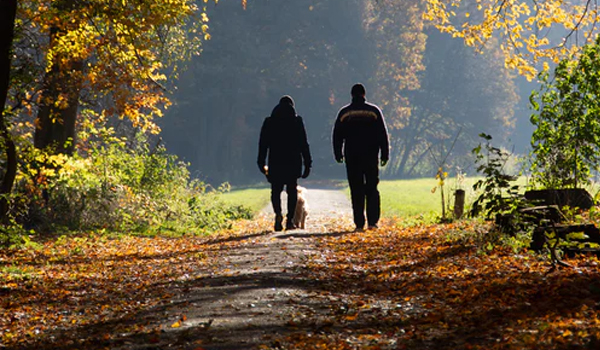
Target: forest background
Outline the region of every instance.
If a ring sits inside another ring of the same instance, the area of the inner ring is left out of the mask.
[[[540,134],[530,143],[531,125],[525,96],[530,94],[537,71],[548,72],[559,62],[575,62],[578,48],[595,38],[596,11],[590,0],[574,6],[551,0],[537,5],[477,2],[335,0],[287,1],[123,1],[101,0],[83,3],[73,0],[20,2],[13,0],[2,2],[2,93],[7,96],[1,123],[3,179],[0,191],[0,216],[6,226],[45,231],[88,227],[124,230],[159,230],[214,229],[233,219],[251,215],[245,208],[221,203],[213,197],[233,185],[255,184],[263,180],[255,166],[259,126],[283,93],[292,95],[306,124],[314,158],[313,179],[343,179],[343,168],[332,162],[330,132],[337,110],[349,101],[349,87],[358,81],[367,85],[368,99],[380,105],[386,117],[392,148],[391,162],[383,171],[384,178],[448,177],[447,173],[476,174],[474,150],[481,134],[493,135],[495,144],[523,155],[537,141],[539,159],[556,159],[556,164],[537,164],[540,174],[551,168],[582,170],[584,177],[594,165],[595,141],[585,138],[570,157],[558,143],[548,148],[546,141],[558,142],[574,129],[561,131],[558,138]],[[584,103],[580,106],[586,118],[595,112]],[[583,146],[592,158],[583,161],[578,155]],[[537,120],[543,122],[556,113],[551,111]],[[545,148],[554,150],[552,157],[543,156]],[[567,181],[571,173],[561,172],[562,180]],[[518,166],[503,169],[517,173]]]
[[[417,1],[381,2],[358,0],[334,1],[259,1],[249,3],[246,10],[231,0],[209,6],[211,40],[203,44],[203,53],[192,60],[188,71],[182,76],[173,95],[174,105],[160,122],[168,149],[190,163],[193,173],[211,183],[227,181],[235,185],[261,182],[261,174],[256,171],[256,145],[262,122],[283,94],[290,94],[296,101],[297,112],[304,118],[315,162],[312,177],[321,179],[345,177],[344,170],[332,161],[330,133],[338,110],[350,101],[350,86],[359,81],[367,86],[367,99],[381,107],[385,115],[392,141],[391,163],[383,172],[385,178],[435,177],[439,161],[451,150],[453,139],[458,138],[447,166],[455,171],[475,173],[470,150],[477,145],[479,132],[491,134],[503,145],[520,153],[527,153],[532,129],[529,123],[528,97],[533,85],[524,78],[506,69],[498,41],[491,40],[482,54],[464,45],[463,40],[441,33],[422,17],[426,5]]]

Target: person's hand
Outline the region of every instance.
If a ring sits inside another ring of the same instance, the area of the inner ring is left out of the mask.
[[[382,167],[383,166],[387,166],[386,165],[388,162],[388,160],[386,159],[382,159],[380,163]]]
[[[344,162],[344,158],[342,157],[338,157],[340,158],[336,158],[336,162],[341,164],[342,163]]]
[[[304,171],[301,177],[304,179],[308,177],[310,173],[311,169],[310,167],[304,167]]]
[[[258,164],[258,165],[260,172],[264,174],[264,175],[268,175],[268,167],[265,165]]]

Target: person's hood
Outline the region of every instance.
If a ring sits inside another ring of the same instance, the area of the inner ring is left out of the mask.
[[[273,110],[271,114],[271,117],[278,118],[291,118],[296,116],[295,108],[294,107],[287,103],[279,103]]]

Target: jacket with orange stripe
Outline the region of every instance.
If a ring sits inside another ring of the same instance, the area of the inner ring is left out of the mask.
[[[369,103],[362,97],[354,97],[349,105],[343,107],[338,113],[336,121],[333,130],[333,146],[335,159],[339,161],[343,157],[348,161],[360,161],[367,162],[372,161],[377,162],[378,158],[385,161],[389,160],[389,143],[387,130],[383,115],[380,109],[376,105]]]

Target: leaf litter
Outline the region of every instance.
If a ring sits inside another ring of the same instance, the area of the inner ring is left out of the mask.
[[[0,251],[0,347],[15,349],[199,349],[593,349],[600,348],[600,266],[597,257],[581,256],[568,260],[575,268],[550,271],[546,257],[499,247],[483,253],[467,233],[483,231],[479,224],[469,223],[404,227],[391,220],[377,230],[351,234],[347,220],[331,220],[318,227],[328,227],[328,232],[296,231],[274,235],[269,232],[270,221],[263,219],[240,223],[230,230],[211,237],[186,236],[180,238],[90,235],[64,238],[45,243],[41,247]]]

